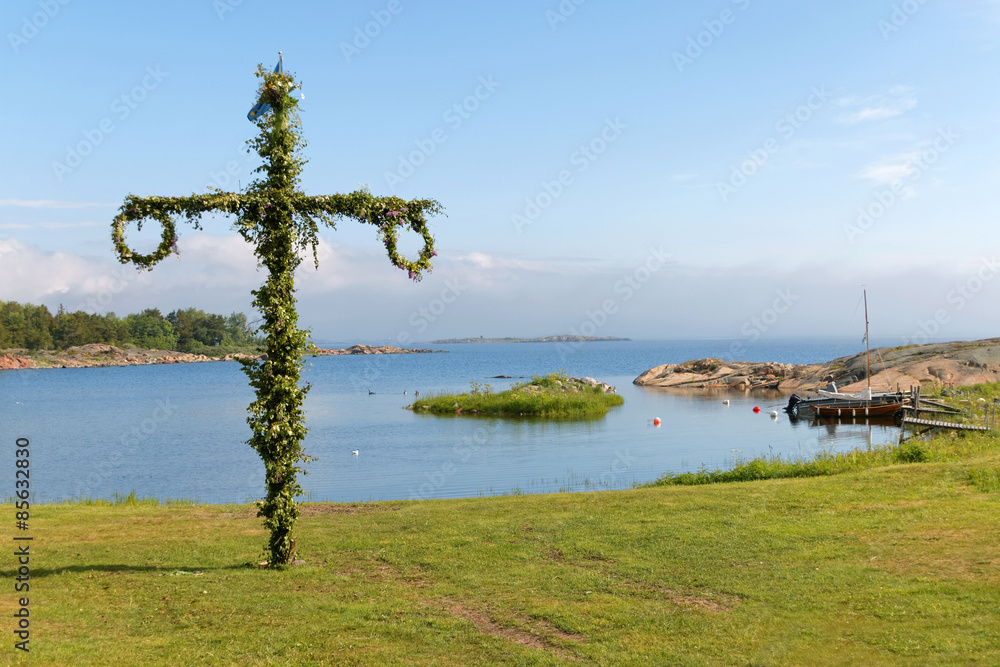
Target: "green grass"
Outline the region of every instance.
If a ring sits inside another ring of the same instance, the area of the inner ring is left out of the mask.
[[[552,419],[589,419],[603,416],[612,407],[623,405],[624,400],[619,394],[606,393],[599,387],[592,387],[579,383],[569,383],[570,378],[564,373],[552,373],[544,376],[534,376],[531,380],[515,385],[506,391],[495,392],[489,384],[473,383],[470,393],[455,395],[435,395],[419,399],[409,407],[418,413],[483,416],[510,418],[530,417]]]
[[[110,505],[81,503],[31,506],[31,655],[13,650],[13,614],[18,603],[12,585],[0,600],[8,640],[1,650],[4,664],[73,665],[137,664],[346,665],[935,665],[1000,663],[1000,497],[996,487],[1000,463],[996,437],[946,437],[925,443],[926,463],[897,463],[888,448],[879,463],[819,477],[693,486],[660,486],[623,491],[357,504],[305,504],[298,525],[298,549],[308,565],[281,571],[255,569],[266,534],[251,506],[161,505],[127,500]],[[9,583],[16,567],[11,548],[0,566]],[[5,503],[0,513],[12,527],[16,508]]]
[[[917,463],[936,461],[954,461],[982,455],[993,450],[996,436],[982,433],[948,433],[931,442],[913,439],[897,445],[886,445],[843,452],[822,451],[807,459],[786,458],[778,455],[760,457],[749,460],[736,459],[733,468],[721,470],[701,469],[695,472],[683,473],[666,472],[657,479],[642,486],[684,486],[808,477],[830,476],[894,464]]]
[[[979,468],[970,470],[968,476],[969,483],[985,493],[1000,493],[1000,467],[995,467],[991,468]]]
[[[988,424],[993,425],[993,416],[1000,411],[994,412],[994,399],[1000,399],[1000,382],[946,389],[940,386],[923,390],[924,396],[933,398],[961,411],[961,414],[952,415],[935,415],[934,419],[945,421],[952,421],[980,426]],[[948,392],[948,396],[943,395],[944,390]]]

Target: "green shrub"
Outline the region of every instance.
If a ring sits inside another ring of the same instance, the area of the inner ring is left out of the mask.
[[[898,446],[895,451],[893,456],[894,460],[899,463],[915,463],[930,461],[930,451],[922,444],[918,442],[909,442]]]

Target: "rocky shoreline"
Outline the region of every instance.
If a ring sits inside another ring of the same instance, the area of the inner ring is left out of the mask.
[[[89,344],[67,348],[62,351],[48,351],[29,353],[23,350],[9,350],[0,355],[0,370],[9,370],[39,368],[75,368],[211,362],[216,361],[233,361],[240,358],[264,359],[266,355],[252,355],[237,353],[216,357],[172,351],[136,349],[124,349],[105,344]],[[345,349],[334,349],[314,348],[306,351],[305,356],[314,356],[431,353],[444,352],[439,350],[402,348],[390,346],[355,345]]]
[[[732,390],[774,389],[786,392],[802,392],[823,387],[834,381],[842,392],[862,391],[867,386],[866,355],[862,352],[825,363],[796,365],[779,363],[727,362],[720,359],[700,359],[677,364],[666,364],[647,370],[632,382],[638,386]],[[1000,381],[1000,338],[871,349],[871,385],[874,390],[905,389],[915,385],[949,387],[974,385]]]

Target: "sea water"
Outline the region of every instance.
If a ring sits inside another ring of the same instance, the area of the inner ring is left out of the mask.
[[[620,489],[657,479],[662,473],[723,468],[759,455],[803,457],[896,441],[899,432],[894,427],[844,423],[819,426],[789,419],[781,410],[788,398],[775,392],[754,393],[668,390],[636,387],[631,381],[650,367],[705,357],[732,359],[733,340],[426,345],[444,352],[427,354],[307,357],[302,379],[311,385],[305,404],[309,431],[304,450],[315,459],[300,480],[307,501],[359,501]],[[254,396],[239,365],[228,361],[172,365],[0,371],[0,435],[11,448],[18,437],[31,440],[31,485],[36,503],[76,498],[111,498],[118,494],[214,503],[243,503],[262,496],[265,475],[259,457],[247,444],[246,408]],[[416,393],[467,392],[471,382],[487,383],[499,391],[533,375],[560,370],[614,384],[626,402],[599,419],[560,422],[424,415],[406,410]],[[761,343],[741,348],[742,360],[815,363],[858,352],[858,341],[825,340]]]

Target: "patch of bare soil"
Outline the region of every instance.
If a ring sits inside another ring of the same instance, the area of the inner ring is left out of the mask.
[[[565,659],[571,660],[575,658],[552,641],[550,635],[569,641],[583,641],[583,636],[568,633],[541,619],[530,619],[520,615],[516,616],[518,622],[527,625],[529,629],[507,626],[496,622],[485,613],[456,602],[444,601],[445,606],[450,613],[474,624],[481,633],[507,640],[529,647],[554,653]]]
[[[732,611],[741,599],[737,596],[713,591],[710,598],[642,582],[630,582],[623,585],[637,592],[651,592],[660,594],[672,603],[683,607],[698,608],[717,613]]]
[[[304,517],[321,515],[336,514],[349,514],[368,513],[388,511],[398,511],[403,506],[380,503],[307,503],[300,505],[300,516]]]

